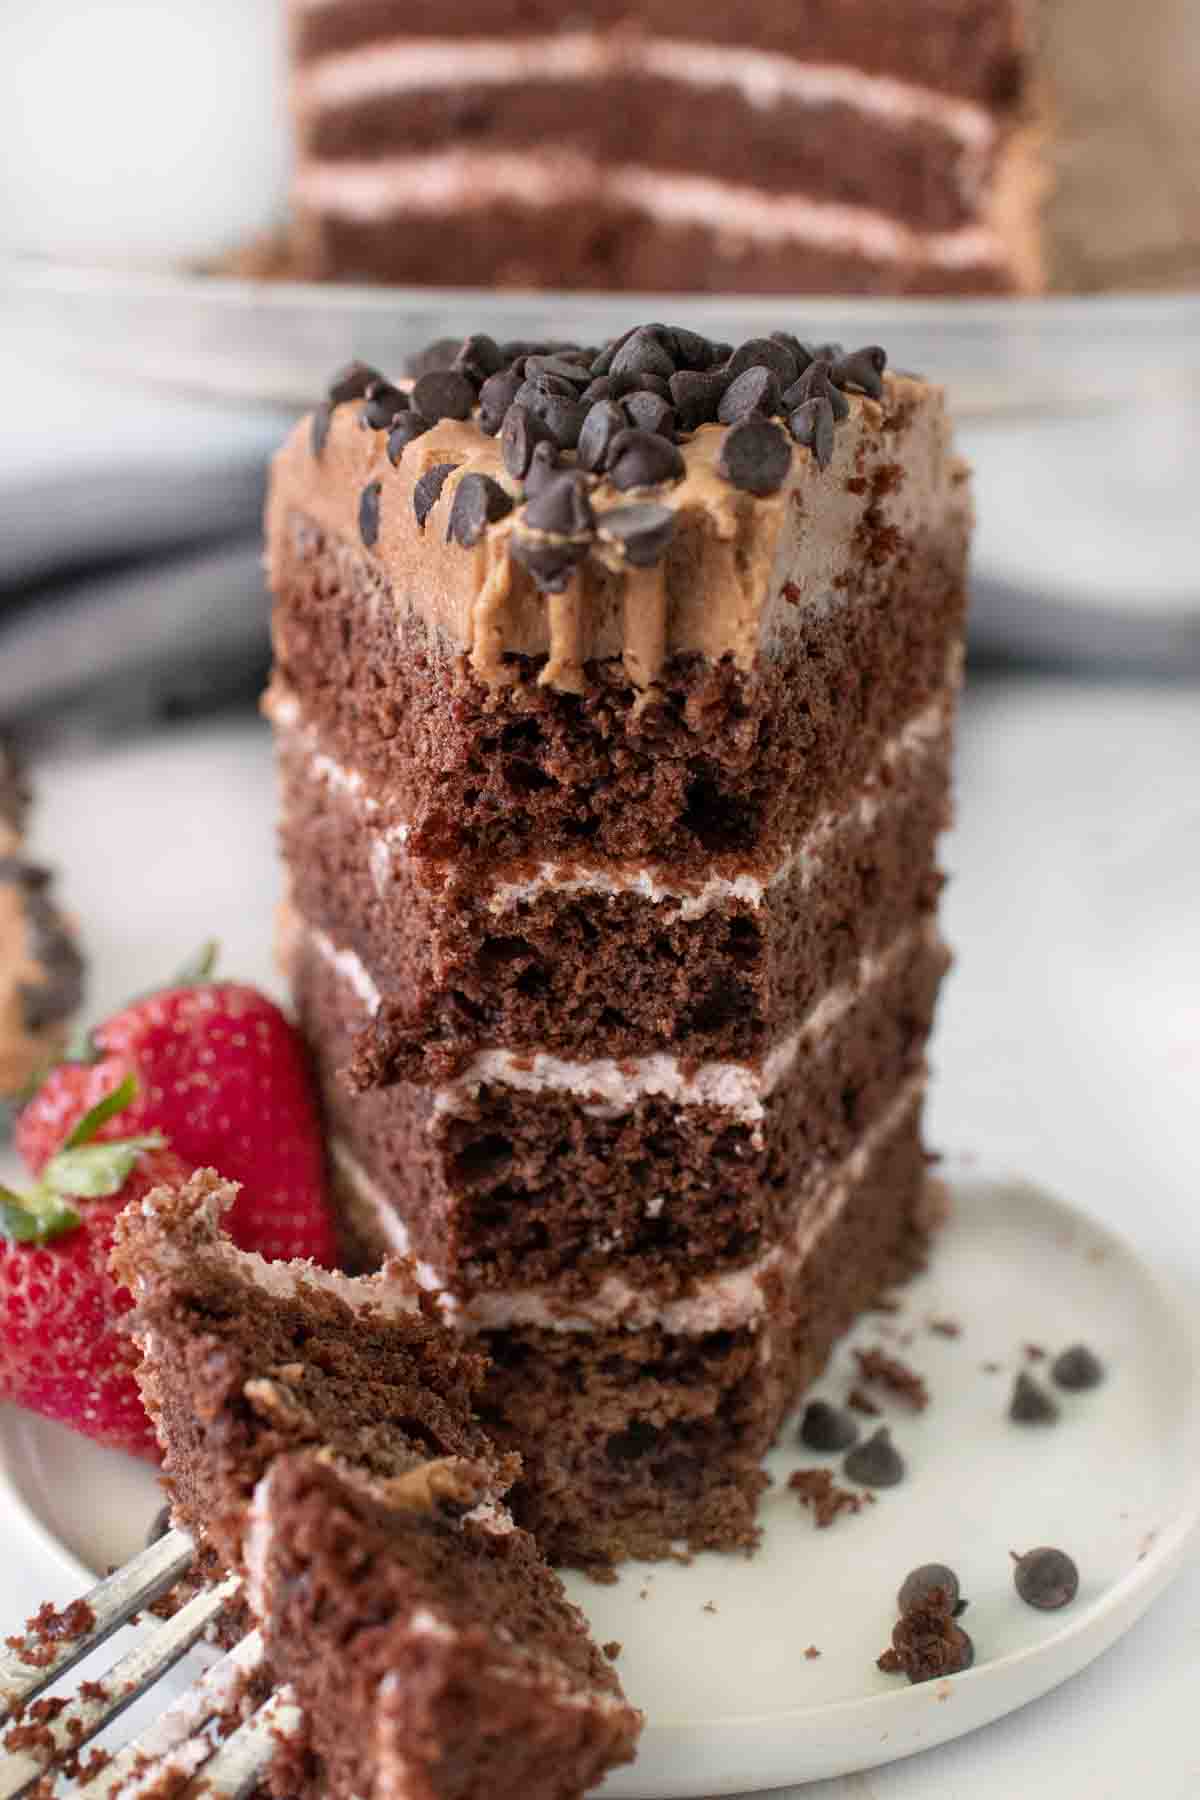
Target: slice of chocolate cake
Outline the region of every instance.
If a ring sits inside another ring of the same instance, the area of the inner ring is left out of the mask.
[[[481,336],[438,350],[412,385],[351,368],[277,456],[267,517],[277,665],[270,698],[283,772],[283,840],[291,887],[282,946],[323,1085],[345,1209],[369,1254],[407,1253],[444,1318],[489,1349],[483,1415],[526,1462],[516,1506],[553,1557],[595,1566],[624,1555],[753,1542],[762,1453],[839,1333],[911,1251],[924,1214],[923,1057],[946,955],[936,930],[936,838],[947,816],[950,739],[959,677],[969,496],[937,388],[886,369],[882,350],[805,345],[786,332],[733,348],[654,324],[602,349],[496,344]]]
[[[642,1718],[624,1699],[614,1670],[589,1638],[580,1613],[564,1600],[561,1585],[504,1510],[486,1502],[459,1518],[339,1469],[311,1453],[276,1461],[255,1492],[247,1541],[248,1589],[273,1666],[293,1686],[305,1715],[308,1744],[279,1756],[271,1785],[289,1800],[344,1800],[369,1794],[377,1800],[474,1800],[475,1796],[522,1795],[527,1800],[571,1800],[588,1792],[610,1768],[633,1759]]]
[[[1200,210],[1194,173],[1200,152],[1193,0],[901,0],[758,0],[735,9],[712,0],[571,0],[479,0],[452,9],[426,0],[290,0],[296,257],[305,274],[400,283],[670,291],[987,293],[1195,280],[1200,273]]]

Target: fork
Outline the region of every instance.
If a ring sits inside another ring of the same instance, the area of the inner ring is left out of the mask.
[[[145,1693],[193,1647],[241,1588],[235,1575],[204,1589],[114,1663],[98,1681],[86,1681],[58,1711],[29,1709],[42,1693],[174,1585],[189,1569],[195,1552],[191,1537],[174,1528],[96,1585],[72,1608],[79,1630],[55,1640],[34,1628],[0,1646],[0,1799],[12,1800],[35,1791],[61,1799],[85,1792],[88,1800],[132,1800],[137,1793],[161,1792],[165,1777],[183,1800],[244,1800],[263,1774],[280,1738],[296,1734],[301,1716],[290,1688],[279,1688],[238,1727],[222,1737],[221,1716],[264,1660],[263,1641],[255,1629],[212,1665],[137,1738],[127,1743],[90,1776],[84,1768],[73,1780],[61,1767]]]

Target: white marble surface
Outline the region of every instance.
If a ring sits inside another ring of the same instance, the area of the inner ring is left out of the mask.
[[[969,686],[959,758],[959,822],[948,848],[947,930],[959,954],[938,1027],[931,1139],[942,1147],[1032,1174],[1110,1223],[1200,1293],[1200,1135],[1197,1130],[1200,1077],[1200,693],[1189,687],[1077,686],[1058,681],[1003,677]],[[969,1738],[902,1764],[804,1790],[809,1800],[1109,1800],[1144,1791],[1156,1800],[1184,1800],[1200,1791],[1200,1756],[1192,1726],[1200,1667],[1200,1566],[1190,1566],[1126,1640],[1056,1694]],[[133,947],[120,942],[120,881],[154,881],[154,859],[144,851],[162,831],[206,833],[219,816],[222,852],[205,863],[201,890],[183,909],[191,932],[203,892],[219,893],[246,863],[258,867],[271,777],[264,729],[250,724],[208,728],[201,787],[189,790],[166,738],[156,792],[122,779],[130,753],[44,767],[39,848],[62,867],[67,895],[125,962]],[[46,1597],[46,1569],[31,1547],[0,1575],[0,1606],[8,1617]],[[258,962],[265,946],[272,893],[247,894],[243,932],[229,947],[229,964]],[[150,974],[185,946],[167,893],[162,896],[162,931],[138,949]],[[100,963],[94,999],[102,1008],[118,999]]]

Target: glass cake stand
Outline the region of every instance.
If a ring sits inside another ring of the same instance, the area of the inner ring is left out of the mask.
[[[595,294],[376,287],[243,279],[175,267],[115,268],[12,259],[0,268],[0,321],[30,352],[137,384],[287,412],[311,406],[333,369],[354,355],[394,372],[409,352],[438,337],[485,330],[498,338],[604,339],[638,319],[662,318],[736,342],[784,325],[803,336],[885,344],[894,366],[916,370],[945,384],[959,424],[960,441],[975,467],[978,516],[974,642],[992,651],[1174,671],[1200,667],[1200,587],[1194,473],[1200,453],[1200,292],[1126,293],[1036,299],[910,299],[792,296]]]

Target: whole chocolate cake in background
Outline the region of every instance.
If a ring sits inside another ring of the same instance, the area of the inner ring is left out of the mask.
[[[1158,284],[1200,278],[1200,82],[1192,0],[877,0],[761,0],[735,9],[705,0],[583,0],[566,8],[539,0],[482,0],[454,7],[415,0],[289,0],[293,67],[295,257],[300,274],[410,284],[877,294],[996,293]]]
[[[597,1568],[625,1556],[754,1543],[763,1452],[840,1332],[911,1257],[928,1216],[921,1118],[925,1046],[947,957],[936,930],[936,838],[948,815],[948,765],[961,656],[969,495],[936,387],[887,370],[882,350],[806,344],[785,332],[737,348],[651,324],[602,349],[498,344],[482,336],[434,348],[416,382],[398,386],[356,365],[277,455],[267,518],[277,666],[269,699],[283,774],[284,955],[323,1086],[347,1223],[371,1258],[409,1253],[447,1323],[477,1339],[493,1361],[479,1404],[494,1437],[525,1459],[513,1506],[553,1559]]]

